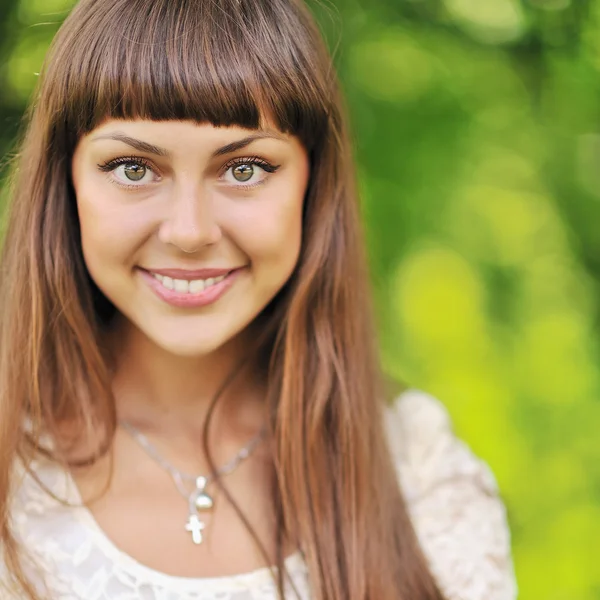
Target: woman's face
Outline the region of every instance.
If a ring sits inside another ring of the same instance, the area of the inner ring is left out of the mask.
[[[309,174],[308,155],[298,140],[274,129],[252,130],[235,127],[220,128],[181,121],[110,120],[103,123],[80,141],[73,156],[73,181],[76,194],[84,259],[91,276],[102,292],[129,321],[157,345],[175,354],[189,356],[206,354],[218,348],[248,326],[288,280],[298,260],[301,243],[301,215]]]

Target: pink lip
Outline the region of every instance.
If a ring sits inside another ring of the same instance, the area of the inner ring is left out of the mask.
[[[167,289],[150,273],[143,269],[138,269],[141,276],[157,296],[164,301],[173,306],[187,308],[202,307],[213,303],[220,299],[233,284],[237,278],[242,269],[237,269],[233,271],[221,270],[220,275],[196,276],[196,279],[203,279],[223,275],[227,275],[222,281],[207,288],[201,292],[194,294]],[[202,272],[209,272],[213,273],[217,270],[206,270]],[[164,272],[156,269],[155,273],[161,274]],[[175,278],[184,279],[189,279],[181,276]],[[178,272],[175,270],[166,270],[169,272]],[[188,274],[192,271],[183,272]]]

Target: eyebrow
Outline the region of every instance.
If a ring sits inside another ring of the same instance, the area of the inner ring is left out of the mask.
[[[171,154],[168,150],[129,136],[122,132],[113,132],[108,134],[96,136],[90,141],[111,140],[118,141],[126,144],[139,151],[170,158]],[[255,141],[267,138],[276,139],[286,141],[286,137],[278,132],[273,130],[264,130],[250,135],[242,139],[232,142],[221,147],[213,152],[212,157],[219,157],[237,151],[246,147]]]

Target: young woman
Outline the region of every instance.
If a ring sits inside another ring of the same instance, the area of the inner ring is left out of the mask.
[[[490,470],[453,436],[445,408],[424,393],[408,390],[386,409],[378,372],[349,145],[331,61],[302,0],[81,0],[58,33],[43,72],[18,161],[2,256],[0,331],[0,477],[1,598],[48,600],[255,600],[305,598],[321,600],[512,600],[516,594],[505,510]]]

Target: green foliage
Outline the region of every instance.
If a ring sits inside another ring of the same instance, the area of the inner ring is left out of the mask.
[[[508,508],[520,595],[525,600],[600,600],[600,574],[596,553],[600,537],[600,451],[595,428],[600,421],[599,333],[600,197],[598,111],[600,56],[600,0],[371,0],[367,7],[356,0],[338,0],[336,4],[312,3],[335,54],[352,115],[385,368],[389,374],[439,396],[451,410],[457,432],[494,470]],[[0,137],[0,155],[8,152],[51,36],[71,3],[67,0],[5,0],[0,6],[4,42],[0,64],[0,116],[6,125]]]

